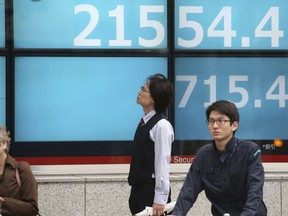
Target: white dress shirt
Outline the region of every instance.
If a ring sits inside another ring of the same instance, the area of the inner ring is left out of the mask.
[[[154,165],[155,173],[153,177],[155,177],[155,190],[154,203],[159,204],[166,205],[168,197],[170,188],[169,174],[170,170],[171,153],[172,147],[172,143],[174,140],[174,131],[172,126],[168,120],[164,119],[159,120],[150,131],[150,137],[153,142],[154,140],[155,156],[155,163]],[[151,117],[153,117],[156,113],[154,110],[142,117],[145,123],[149,121]]]

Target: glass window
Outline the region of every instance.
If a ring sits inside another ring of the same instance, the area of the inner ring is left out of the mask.
[[[136,102],[137,92],[150,74],[161,73],[167,76],[167,58],[160,57],[88,57],[18,57],[16,59],[15,84],[15,141],[69,141],[132,140],[138,120],[142,116],[143,110]]]

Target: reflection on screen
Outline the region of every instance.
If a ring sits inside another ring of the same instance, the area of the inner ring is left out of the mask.
[[[136,104],[136,100],[137,92],[148,76],[155,73],[161,73],[167,76],[167,58],[153,58],[111,57],[107,58],[103,57],[93,58],[69,57],[16,57],[15,84],[15,141],[71,141],[132,140],[137,123],[143,112],[142,108]]]
[[[6,125],[6,111],[5,113],[6,107],[6,90],[5,69],[5,59],[4,57],[0,57],[0,122],[2,125]]]
[[[0,0],[0,48],[3,47],[5,47],[5,15],[4,17],[5,11],[4,4],[4,0]]]

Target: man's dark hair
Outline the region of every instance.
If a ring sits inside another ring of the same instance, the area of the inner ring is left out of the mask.
[[[208,120],[212,111],[216,111],[227,116],[230,120],[230,125],[231,125],[236,121],[239,123],[240,118],[239,115],[238,109],[235,104],[229,101],[225,100],[220,100],[213,103],[207,108],[206,113],[206,119]]]
[[[165,114],[167,109],[171,104],[173,100],[174,95],[174,91],[172,83],[163,75],[161,74],[157,74],[150,76],[147,78],[147,82],[149,87],[150,94],[154,101],[154,107],[156,112]]]

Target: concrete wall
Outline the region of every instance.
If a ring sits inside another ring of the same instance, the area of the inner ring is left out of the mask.
[[[128,206],[128,200],[130,188],[127,182],[127,175],[119,174],[119,175],[66,175],[36,176],[39,185],[39,206],[42,216],[97,216],[108,215],[127,216],[131,215]],[[264,187],[264,200],[267,206],[269,216],[288,216],[288,174],[282,173],[266,173],[266,179]],[[210,210],[210,205],[206,198],[204,193],[201,193],[193,207],[190,211],[188,215],[199,215],[207,216],[211,215]],[[175,201],[185,178],[185,174],[171,174],[170,178],[172,190],[172,201]]]

